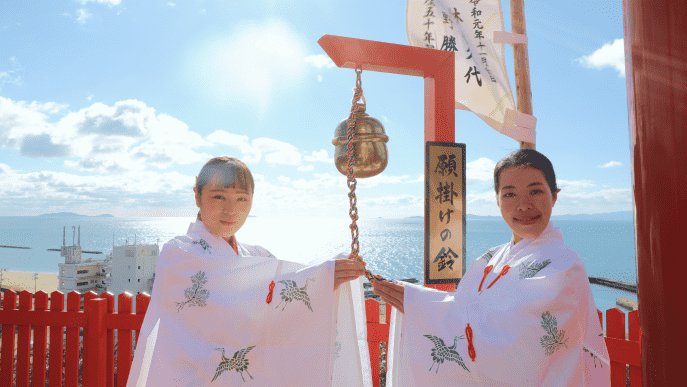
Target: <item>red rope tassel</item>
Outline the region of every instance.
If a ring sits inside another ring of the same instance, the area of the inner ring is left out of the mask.
[[[273,281],[272,280],[269,286],[269,292],[266,299],[267,304],[270,304],[272,300],[273,295],[273,291],[275,287],[275,282]]]
[[[510,267],[511,266],[505,265],[502,270],[501,272],[487,288],[488,289],[499,279],[503,276],[509,271]]]
[[[480,284],[478,291],[480,291],[481,293],[482,286],[489,272],[492,270],[493,266],[494,265],[488,265],[484,270],[484,275]]]
[[[473,332],[468,322],[466,329],[465,330],[466,336],[468,340],[468,351],[469,355],[473,362],[475,362],[476,357],[476,353],[474,347],[472,339],[473,339]]]

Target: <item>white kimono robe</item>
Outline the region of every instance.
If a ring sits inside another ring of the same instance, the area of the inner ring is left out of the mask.
[[[610,386],[609,358],[584,264],[576,252],[565,244],[560,230],[549,223],[544,232],[536,239],[523,239],[515,245],[511,242],[490,250],[471,264],[455,293],[449,293],[406,283],[404,293],[404,315],[393,309],[391,317],[387,385],[395,387],[424,386],[546,386]]]
[[[308,266],[277,259],[264,248],[238,243],[238,255],[224,239],[209,232],[201,220],[191,224],[186,235],[174,238],[164,245],[158,260],[152,298],[141,329],[127,386],[372,386],[366,329],[366,322],[361,278],[342,285],[333,292],[334,260]],[[272,286],[272,300],[266,302]],[[344,253],[336,258],[348,257]]]

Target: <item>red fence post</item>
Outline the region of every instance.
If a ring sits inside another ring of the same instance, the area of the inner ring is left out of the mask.
[[[87,338],[89,334],[90,326],[88,318],[86,320],[86,324],[83,328],[82,339],[81,338],[82,346],[82,354],[81,358],[82,362],[81,371],[81,381],[82,385],[86,385],[90,379],[89,373],[91,369],[91,365],[90,364],[92,360],[91,351],[97,350],[97,348],[94,348],[88,345],[86,338]],[[89,301],[97,298],[97,293],[90,291],[83,294],[83,305],[82,309],[85,314],[87,310],[86,307]]]
[[[34,326],[33,330],[34,332],[33,352],[32,381],[32,386],[45,386],[46,374],[47,326]],[[45,311],[48,307],[48,295],[45,291],[40,291],[35,294],[35,305],[34,310],[39,311]]]
[[[88,368],[88,379],[84,373],[83,380],[83,387],[101,387],[105,385],[105,369],[103,366],[105,363],[105,353],[103,350],[105,347],[106,331],[104,323],[107,304],[107,300],[98,298],[87,300],[85,307],[87,318],[88,334],[84,333],[84,349],[88,348],[88,354],[89,360],[87,364],[84,364],[84,371]]]
[[[625,341],[625,314],[617,308],[613,308],[606,311],[607,325],[607,338],[619,339]],[[626,362],[619,362],[616,355],[611,361],[611,383],[612,387],[626,386]],[[607,346],[609,350],[609,358],[611,350],[616,354],[620,352],[614,348],[615,341],[607,340]]]
[[[79,381],[80,342],[80,327],[76,326],[77,327],[66,327],[66,342],[64,368],[64,387],[78,387]],[[73,291],[67,294],[67,313],[76,314],[81,313],[81,294],[77,291]]]
[[[373,387],[379,387],[380,383],[379,377],[380,371],[380,344],[381,338],[377,331],[379,326],[379,302],[372,299],[367,299],[365,302],[368,337],[368,346],[370,357]]]
[[[2,349],[0,353],[0,385],[5,386],[9,386],[13,385],[14,364],[15,340],[15,324],[2,324]],[[16,309],[17,299],[16,291],[6,290],[3,294],[3,310],[7,311]]]
[[[629,332],[629,340],[637,342],[639,345],[640,359],[641,357],[641,332],[640,328],[638,310],[634,310],[628,314]],[[630,387],[642,387],[642,373],[641,364],[637,365],[629,365],[630,381]]]
[[[64,331],[63,326],[55,325],[50,325],[49,369],[49,383],[50,387],[62,385],[63,375],[64,335]],[[50,307],[50,311],[56,313],[63,312],[64,308],[64,293],[57,291],[51,292]]]
[[[116,381],[117,387],[126,387],[128,377],[132,362],[132,331],[128,329],[118,329],[117,340],[117,344],[118,348],[117,353],[117,376]],[[131,314],[132,308],[132,295],[127,292],[118,295],[118,314]]]
[[[17,362],[16,385],[18,387],[29,387],[30,371],[30,350],[31,328],[29,325],[19,325],[18,328],[17,353]],[[19,310],[28,311],[32,309],[33,299],[33,294],[27,291],[22,291],[19,295]]]
[[[114,329],[108,328],[106,331],[106,360],[105,358],[106,366],[106,387],[114,387],[114,374],[115,376],[114,367],[114,347],[115,343],[114,334]],[[107,301],[107,314],[110,315],[114,313],[114,296],[111,292],[101,293],[101,297]]]

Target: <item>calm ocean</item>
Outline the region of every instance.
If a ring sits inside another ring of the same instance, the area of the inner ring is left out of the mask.
[[[72,226],[81,226],[81,245],[84,251],[112,252],[113,236],[115,245],[134,244],[134,237],[139,244],[155,244],[159,238],[161,245],[175,236],[184,234],[193,218],[111,218],[89,217],[56,218],[34,217],[0,217],[0,245],[32,247],[31,250],[0,248],[0,267],[15,271],[58,273],[58,262],[63,262],[59,252],[49,252],[48,248],[59,248],[62,244],[63,226],[67,226],[66,243],[72,244]],[[350,252],[350,240],[349,219],[309,219],[259,218],[250,218],[236,236],[239,241],[263,246],[279,258],[306,263],[317,258],[333,256],[340,252]],[[633,225],[631,221],[554,220],[554,225],[562,230],[566,243],[580,255],[590,276],[597,276],[636,284],[636,274]],[[372,272],[388,278],[412,278],[423,279],[422,257],[423,253],[423,219],[419,218],[401,219],[359,219],[361,253]],[[488,249],[510,240],[510,230],[503,220],[467,220],[466,248],[468,265]],[[636,294],[600,286],[591,285],[597,308],[604,310],[616,307],[616,298],[624,297],[637,300]],[[84,257],[103,259],[104,255],[84,254]]]

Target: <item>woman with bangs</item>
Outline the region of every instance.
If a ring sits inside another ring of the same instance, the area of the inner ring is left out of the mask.
[[[373,282],[374,292],[394,307],[391,318],[387,383],[393,386],[610,386],[610,368],[609,359],[585,267],[577,253],[564,243],[562,232],[549,221],[559,191],[552,164],[547,157],[533,149],[522,149],[510,153],[496,164],[493,177],[497,206],[513,234],[509,242],[491,249],[471,263],[454,294],[405,283]]]
[[[360,275],[364,275],[364,265],[341,254],[332,259],[308,266],[278,259],[263,247],[239,242],[235,235],[245,223],[251,210],[255,186],[251,172],[242,161],[228,157],[218,157],[207,162],[200,171],[193,189],[199,210],[196,221],[190,225],[186,235],[173,238],[163,246],[158,260],[152,298],[141,329],[127,386],[291,385],[356,386],[371,378],[369,367],[364,367],[367,351],[366,338],[361,337],[365,325]]]

